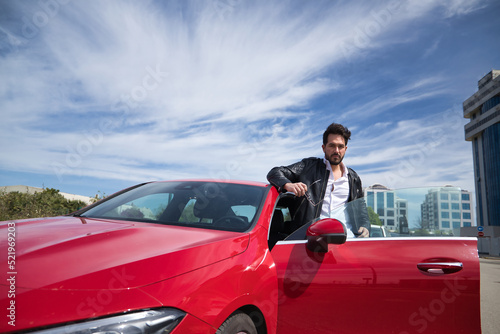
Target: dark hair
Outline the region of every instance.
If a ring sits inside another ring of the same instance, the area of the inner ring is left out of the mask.
[[[350,139],[351,133],[348,129],[348,128],[343,126],[343,125],[336,123],[331,123],[325,131],[323,135],[323,144],[325,145],[327,144],[328,136],[331,134],[340,135],[344,137],[345,141],[345,143],[346,147],[349,139]]]

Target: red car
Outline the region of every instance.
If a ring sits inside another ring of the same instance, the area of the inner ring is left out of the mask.
[[[0,297],[3,319],[0,323],[0,332],[69,333],[257,333],[480,333],[479,286],[479,262],[475,238],[415,236],[388,238],[348,238],[349,212],[365,210],[367,201],[348,203],[340,220],[330,218],[309,222],[293,222],[296,208],[308,197],[297,198],[291,194],[279,194],[274,187],[264,183],[204,180],[192,181],[146,182],[122,191],[68,216],[5,222],[0,224],[2,231],[0,245],[3,264]]]

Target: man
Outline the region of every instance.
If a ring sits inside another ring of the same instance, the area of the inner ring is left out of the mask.
[[[293,218],[296,225],[304,224],[318,217],[325,218],[330,216],[330,212],[335,208],[343,204],[354,200],[363,197],[362,185],[361,180],[355,171],[346,167],[343,161],[351,133],[346,127],[337,123],[331,123],[323,134],[323,143],[322,148],[325,155],[323,159],[319,158],[308,158],[288,166],[274,167],[267,175],[267,180],[281,192],[293,192],[298,197],[303,197],[299,203],[297,210]],[[350,212],[350,222],[345,222],[348,228],[348,236],[369,237],[369,224],[366,213]],[[354,216],[361,217],[355,220]]]

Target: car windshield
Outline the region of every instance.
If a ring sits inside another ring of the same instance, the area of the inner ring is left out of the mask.
[[[344,223],[349,237],[357,237],[359,226],[370,226],[370,237],[451,236],[460,236],[460,228],[474,226],[472,193],[451,186],[401,189],[394,190],[381,186],[373,186],[365,190],[365,197],[348,203],[332,210],[329,217],[339,220]]]
[[[78,216],[93,218],[112,219],[164,224],[242,232],[248,230],[258,215],[259,210],[266,188],[248,185],[225,183],[186,181],[184,182],[157,182],[141,185],[104,200],[96,205],[78,212]]]

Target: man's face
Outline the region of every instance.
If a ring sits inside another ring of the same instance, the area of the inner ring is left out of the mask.
[[[345,140],[342,135],[333,134],[329,134],[328,136],[326,145],[322,145],[323,150],[325,154],[325,158],[329,161],[331,165],[339,165],[342,161],[344,157],[347,147],[345,144]]]

